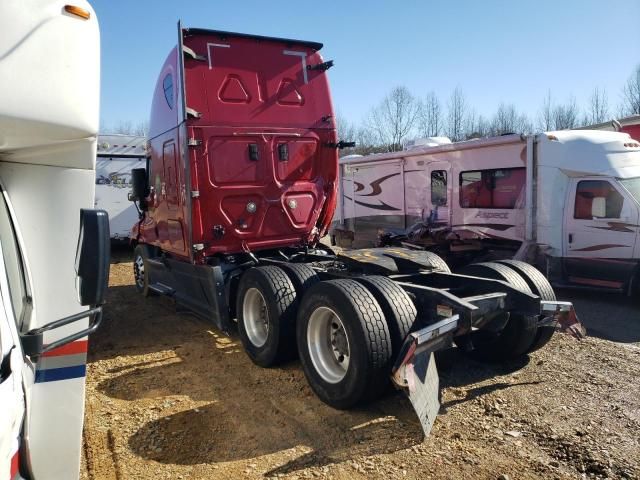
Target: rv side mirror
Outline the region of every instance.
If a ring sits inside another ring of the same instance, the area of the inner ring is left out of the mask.
[[[592,199],[591,210],[591,214],[593,218],[606,218],[606,197],[595,197]]]
[[[80,209],[80,230],[76,255],[75,267],[77,276],[76,285],[80,304],[84,306],[97,306],[103,304],[108,284],[110,253],[110,239],[108,214],[104,210]]]
[[[140,202],[142,205],[148,194],[147,179],[147,172],[145,168],[137,168],[131,170],[132,182],[132,190],[130,200]]]

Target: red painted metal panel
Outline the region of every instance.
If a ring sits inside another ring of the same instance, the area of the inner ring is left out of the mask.
[[[154,96],[150,126],[151,149],[149,213],[141,226],[141,240],[188,259],[187,229],[191,229],[193,244],[204,246],[196,261],[203,261],[206,255],[311,243],[327,231],[336,203],[338,151],[327,144],[336,143],[336,132],[326,71],[312,67],[324,61],[311,43],[248,37],[196,30],[185,31],[184,43],[198,58],[186,55],[184,73],[187,111],[192,113],[187,120],[187,134],[193,145],[182,149],[186,142],[178,138],[177,109],[179,104],[177,54],[175,48],[169,55],[159,77]],[[191,185],[185,185],[184,162],[190,162]],[[198,192],[191,200],[190,219],[186,206],[188,198],[194,191]],[[167,75],[175,75],[170,82]]]
[[[630,134],[631,137],[637,140],[640,140],[640,124],[636,124],[634,125],[627,125],[622,127],[621,131]]]

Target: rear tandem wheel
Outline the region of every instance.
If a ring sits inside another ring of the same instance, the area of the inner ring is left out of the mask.
[[[295,353],[295,326],[296,292],[293,284],[283,270],[275,266],[262,266],[248,269],[242,276],[238,288],[236,309],[238,320],[238,330],[241,341],[248,355],[255,364],[264,367],[269,367],[291,358]]]
[[[527,283],[533,293],[538,295],[543,300],[552,301],[556,301],[556,296],[552,286],[544,275],[535,267],[527,263],[516,260],[507,259],[497,261],[507,266],[519,273]],[[537,330],[536,336],[532,344],[527,351],[528,354],[541,348],[549,342],[556,330],[555,326],[540,326]]]
[[[483,329],[473,332],[469,334],[474,348],[470,353],[474,357],[484,360],[497,361],[516,358],[526,354],[533,343],[537,332],[537,317],[508,313],[509,317],[504,328],[498,332],[493,332]],[[515,271],[504,265],[493,262],[486,262],[467,266],[461,270],[461,274],[480,276],[505,281],[515,288],[527,293],[532,293],[525,280]],[[461,345],[464,339],[460,338],[455,344]]]
[[[358,403],[375,400],[386,389],[392,348],[389,330],[381,307],[369,290],[351,278],[318,282],[305,293],[299,309],[296,333],[299,355],[307,381],[320,399],[335,408],[346,409]]]

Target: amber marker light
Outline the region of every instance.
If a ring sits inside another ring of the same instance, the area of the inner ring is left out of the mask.
[[[89,11],[77,6],[71,5],[65,5],[64,9],[66,12],[81,18],[87,20],[90,18],[90,13]]]

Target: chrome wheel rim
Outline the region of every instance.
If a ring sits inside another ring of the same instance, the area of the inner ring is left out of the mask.
[[[346,376],[350,361],[350,349],[349,340],[343,323],[338,315],[328,307],[320,307],[313,311],[310,317],[307,330],[307,343],[311,360],[316,371],[326,382],[334,384],[339,382]]]
[[[144,259],[139,255],[135,257],[134,266],[134,275],[136,284],[141,288],[144,288]]]
[[[262,347],[267,341],[269,330],[269,320],[266,302],[261,292],[256,288],[249,288],[244,296],[243,303],[243,322],[248,339],[256,347]]]

